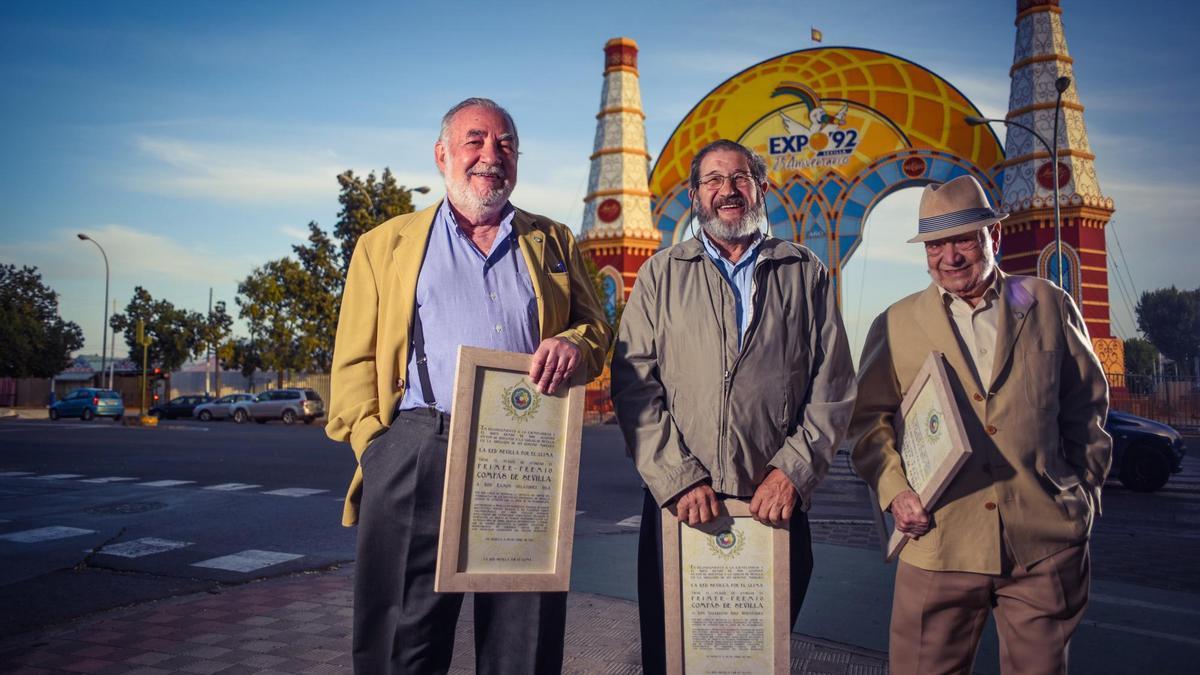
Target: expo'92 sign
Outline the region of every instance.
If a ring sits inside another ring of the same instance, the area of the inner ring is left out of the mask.
[[[843,102],[832,113],[823,103],[821,98],[808,86],[794,82],[783,82],[772,92],[772,97],[786,96],[798,98],[800,102],[784,110],[804,112],[803,119],[798,119],[781,109],[777,114],[786,134],[768,136],[767,143],[772,171],[794,170],[820,166],[838,166],[848,162],[858,143],[859,131],[848,125],[849,104]]]

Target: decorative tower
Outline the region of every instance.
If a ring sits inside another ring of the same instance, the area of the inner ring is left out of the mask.
[[[1036,275],[1058,282],[1053,196],[1056,178],[1059,189],[1064,287],[1080,307],[1096,351],[1113,386],[1124,386],[1123,342],[1111,335],[1105,228],[1114,211],[1112,200],[1101,193],[1075,82],[1063,92],[1057,140],[1054,131],[1058,77],[1073,77],[1073,60],[1068,54],[1059,0],[1017,0],[1017,32],[1007,120],[1030,127],[1051,143],[1057,143],[1059,160],[1057,173],[1045,147],[1027,131],[1011,124],[1007,129],[1006,160],[999,166],[1004,169],[1003,206],[1011,215],[1003,224],[1001,266],[1009,273]]]
[[[652,222],[648,184],[649,154],[646,148],[645,132],[637,66],[638,45],[630,38],[613,38],[605,44],[604,82],[597,125],[580,240],[580,250],[595,263],[603,277],[605,296],[602,300],[611,320],[615,319],[617,305],[623,302],[631,291],[639,266],[660,247],[661,235]]]

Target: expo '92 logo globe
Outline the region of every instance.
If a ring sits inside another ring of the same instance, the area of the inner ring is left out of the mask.
[[[939,411],[935,410],[929,414],[927,421],[927,433],[931,439],[936,439],[940,432],[942,423],[940,413]]]
[[[742,531],[736,528],[732,527],[721,531],[712,536],[708,537],[707,542],[711,554],[724,558],[734,558],[739,554],[745,545],[745,541]]]

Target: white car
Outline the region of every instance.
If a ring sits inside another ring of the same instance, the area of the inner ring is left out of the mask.
[[[223,396],[213,401],[196,406],[193,411],[193,417],[205,422],[215,419],[225,419],[232,415],[233,404],[243,401],[253,400],[254,395],[246,393],[236,393]]]

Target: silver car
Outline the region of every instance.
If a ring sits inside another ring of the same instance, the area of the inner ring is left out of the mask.
[[[233,404],[254,399],[254,395],[246,393],[236,393],[223,396],[213,401],[196,406],[193,411],[193,416],[201,421],[220,420],[232,416]]]
[[[290,388],[265,391],[251,400],[234,403],[231,407],[231,413],[235,422],[244,423],[252,419],[261,424],[274,419],[280,420],[289,425],[301,419],[306,424],[312,424],[316,419],[324,416],[323,402],[318,393],[311,389]]]

